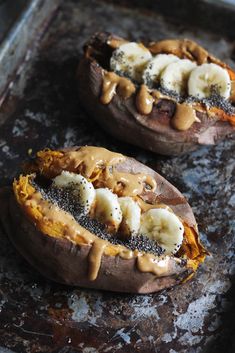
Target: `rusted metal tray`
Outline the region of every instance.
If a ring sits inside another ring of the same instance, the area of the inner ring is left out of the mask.
[[[235,270],[234,251],[235,245],[234,234],[234,141],[227,140],[212,148],[203,148],[186,156],[171,158],[161,157],[115,140],[103,132],[81,109],[77,96],[75,74],[78,61],[81,56],[83,43],[94,31],[105,30],[134,39],[159,39],[167,37],[186,37],[194,39],[234,67],[235,47],[234,35],[235,13],[230,5],[223,6],[218,2],[164,0],[154,1],[118,1],[119,5],[111,1],[75,1],[70,0],[62,2],[58,10],[54,12],[58,2],[40,0],[40,15],[46,20],[37,22],[36,32],[26,44],[15,61],[8,55],[8,67],[12,71],[1,92],[2,102],[0,110],[0,186],[8,185],[19,172],[22,161],[27,158],[29,150],[33,153],[42,148],[89,144],[104,146],[132,156],[154,168],[183,192],[193,207],[199,226],[203,242],[211,253],[193,280],[173,289],[150,295],[126,295],[63,286],[51,282],[42,277],[26,263],[16,252],[2,231],[0,234],[0,352],[35,352],[86,353],[109,352],[214,353],[235,353],[235,293],[234,276]],[[32,24],[38,16],[32,14],[27,20],[25,33],[29,34]],[[16,35],[22,34],[18,26]],[[53,20],[47,25],[52,14]]]

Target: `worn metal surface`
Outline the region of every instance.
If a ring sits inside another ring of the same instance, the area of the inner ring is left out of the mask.
[[[136,39],[156,39],[166,37],[186,36],[197,40],[221,58],[233,65],[231,58],[234,48],[234,43],[225,39],[222,30],[217,34],[187,27],[179,20],[171,23],[159,14],[95,1],[70,1],[64,2],[55,19],[41,43],[38,54],[21,71],[21,75],[1,109],[1,115],[4,121],[0,129],[0,175],[1,185],[7,185],[19,171],[21,162],[27,157],[28,149],[36,150],[48,146],[52,147],[88,144],[101,145],[130,155],[154,168],[181,190],[188,198],[197,218],[203,242],[211,253],[193,280],[171,290],[151,295],[125,295],[67,287],[50,282],[34,271],[15,251],[4,234],[0,232],[0,352],[28,352],[79,352],[86,353],[109,352],[126,352],[197,353],[201,352],[228,353],[235,351],[234,312],[234,288],[232,281],[235,272],[233,223],[235,202],[234,193],[234,142],[229,140],[211,148],[203,148],[187,156],[172,158],[161,157],[117,141],[105,134],[82,110],[77,99],[75,73],[83,42],[96,30],[106,30]],[[21,87],[28,77],[23,94]]]
[[[18,17],[26,5],[29,0],[18,0],[17,2],[13,0],[1,0],[0,3],[0,20],[1,18],[0,25],[0,43],[6,35],[6,34]]]
[[[1,70],[0,81],[0,104],[3,97],[5,97],[5,92],[6,86],[10,85],[14,76],[19,73],[19,69],[22,62],[29,59],[33,42],[35,43],[40,37],[45,30],[51,17],[58,6],[58,0],[48,1],[41,0],[23,1],[21,0],[16,2],[11,0],[7,0],[1,5],[0,10],[0,66]],[[13,28],[9,29],[11,25]]]

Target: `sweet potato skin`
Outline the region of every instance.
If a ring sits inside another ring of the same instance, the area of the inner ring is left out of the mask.
[[[184,221],[191,227],[195,228],[196,222],[194,215],[190,206],[185,198],[179,190],[170,183],[163,177],[152,169],[140,162],[133,158],[127,157],[126,156],[125,160],[118,164],[116,166],[117,171],[135,174],[140,173],[144,173],[154,178],[156,182],[156,189],[154,192],[148,193],[147,201],[151,203],[151,199],[155,199],[156,202],[165,204],[171,208],[175,213],[178,216]],[[38,173],[43,173],[44,176],[48,177],[55,177],[63,171],[61,170],[57,170],[56,173],[49,171],[49,175],[41,170],[42,166],[33,164],[26,167],[26,172],[29,173],[35,172]],[[72,147],[64,148],[60,150],[62,153],[78,151],[81,146],[74,146]],[[77,172],[74,170],[65,169],[73,172]],[[147,195],[141,195],[143,197]]]
[[[169,276],[159,278],[150,273],[143,273],[138,270],[135,265],[136,259],[125,260],[117,256],[103,256],[101,265],[98,276],[94,281],[87,280],[88,267],[87,256],[90,250],[91,246],[87,245],[76,245],[66,239],[60,239],[54,238],[40,232],[25,216],[16,201],[11,193],[9,201],[9,212],[7,218],[4,223],[9,237],[16,248],[26,260],[44,276],[59,283],[76,286],[121,292],[136,293],[150,293],[171,287],[178,284],[193,271],[172,262],[172,266],[169,270]]]
[[[69,285],[115,291],[117,292],[140,293],[150,293],[159,291],[177,285],[187,278],[194,272],[192,268],[188,266],[186,261],[180,264],[172,257],[168,267],[168,275],[163,277],[159,277],[149,272],[142,272],[138,270],[135,257],[127,260],[117,256],[113,256],[103,255],[97,278],[93,281],[88,279],[88,255],[92,245],[78,245],[67,239],[63,238],[56,238],[48,235],[38,230],[36,226],[19,205],[10,187],[8,190],[0,194],[0,198],[3,202],[0,205],[1,217],[2,222],[9,237],[13,244],[25,259],[44,276],[54,281]],[[183,195],[172,185],[165,179],[153,170],[132,158],[127,158],[117,165],[117,169],[122,172],[127,172],[135,174],[141,172],[150,175],[156,180],[157,188],[154,195],[156,200],[170,206],[179,217],[190,226],[197,230],[196,223],[192,210]],[[60,151],[76,151],[80,147],[75,147]]]
[[[211,118],[204,112],[197,113],[201,123],[195,122],[189,130],[185,131],[178,131],[172,128],[170,124],[171,115],[161,110],[158,106],[154,106],[152,112],[148,115],[142,115],[137,111],[135,101],[135,94],[128,99],[124,99],[116,94],[110,103],[106,105],[102,104],[100,100],[103,79],[102,74],[102,68],[93,57],[87,54],[88,50],[93,47],[97,48],[106,55],[110,54],[107,44],[108,34],[96,34],[87,45],[85,51],[86,55],[81,60],[78,67],[77,74],[79,101],[91,117],[95,119],[102,128],[112,135],[120,140],[142,147],[153,152],[165,155],[177,155],[193,151],[201,145],[213,145],[218,141],[229,136],[235,132],[235,127],[226,121],[222,121],[216,118]],[[107,68],[107,61],[102,58],[100,61],[104,68]],[[172,104],[172,101],[167,101],[166,105]],[[98,57],[102,57],[100,53]]]

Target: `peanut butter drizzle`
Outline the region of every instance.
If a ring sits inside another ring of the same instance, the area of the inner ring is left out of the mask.
[[[99,238],[83,227],[76,221],[72,215],[46,200],[44,200],[39,192],[35,192],[24,204],[27,214],[29,214],[31,208],[37,207],[41,211],[43,218],[37,222],[37,226],[43,233],[45,229],[41,226],[47,224],[60,224],[63,228],[63,233],[57,234],[47,234],[54,237],[66,238],[74,243],[80,245],[91,245],[88,257],[88,278],[94,281],[97,277],[101,263],[102,255],[112,253],[119,256],[124,259],[130,259],[137,255],[132,251],[121,245],[114,246],[107,241]]]
[[[119,255],[122,259],[128,260],[138,256],[139,253],[138,250],[134,250],[134,251],[124,248],[125,249],[120,250]]]
[[[197,43],[191,40],[187,39],[169,39],[156,42],[151,42],[147,48],[151,51],[153,55],[164,53],[173,54],[181,58],[187,58],[196,61],[200,65],[204,63],[210,62],[215,63],[223,67],[227,67],[227,65],[211,54],[204,48]],[[111,48],[115,49],[119,47],[123,44],[129,42],[125,40],[120,38],[111,38],[106,42]]]
[[[122,98],[126,99],[130,97],[135,91],[136,89],[134,84],[128,79],[124,77],[119,76],[113,72],[111,72],[103,71],[103,84],[102,89],[101,102],[104,104],[109,104],[113,98],[117,91]]]
[[[195,122],[199,122],[201,121],[197,118],[196,113],[192,106],[187,104],[181,103],[183,104],[177,104],[176,109],[176,111],[171,121],[171,125],[176,129],[182,131],[188,130],[192,125]]]
[[[187,58],[191,60],[197,61],[198,65],[208,62],[212,62],[216,63],[223,64],[222,62],[211,55],[202,47],[195,42],[190,40],[185,39],[181,40],[175,40],[166,40],[155,42],[150,43],[149,50],[154,54],[164,53],[168,53],[173,54],[181,58]]]
[[[60,162],[62,171],[63,162],[66,161],[67,168],[72,171],[80,171],[83,176],[89,179],[91,179],[94,173],[99,173],[99,177],[94,181],[95,187],[107,187],[120,196],[135,196],[142,193],[147,183],[153,192],[156,188],[156,183],[155,179],[148,175],[141,173],[134,174],[118,171],[116,166],[120,163],[125,161],[125,157],[121,154],[116,153],[106,150],[108,149],[88,146],[86,147],[82,147],[76,151],[65,152],[64,156]]]
[[[143,213],[146,212],[151,209],[159,208],[163,208],[168,210],[171,211],[171,209],[168,205],[160,203],[155,203],[151,204],[146,202],[139,197],[136,200]]]
[[[177,56],[181,56],[182,54],[182,48],[183,40],[178,40],[170,39],[168,40],[164,40],[156,42],[152,42],[150,43],[148,48],[151,52],[153,54],[165,53],[169,53],[173,54]]]
[[[140,194],[143,192],[144,186],[145,183],[149,185],[153,191],[154,190],[156,189],[156,184],[155,180],[151,177],[142,173],[134,174],[118,172],[118,171],[114,169],[111,175],[109,171],[107,171],[106,172],[105,186],[112,190],[113,190],[113,192],[118,194],[121,196],[135,196]]]
[[[152,90],[151,94],[154,99],[155,103],[160,99],[166,99],[170,100],[169,99],[173,101],[175,101],[175,99],[166,95],[162,93],[158,90],[154,89],[155,90]]]
[[[133,251],[128,249],[124,246],[120,245],[114,245],[105,240],[99,238],[83,227],[77,222],[71,214],[61,209],[57,206],[48,201],[43,199],[40,192],[34,192],[23,205],[23,207],[28,215],[31,215],[30,209],[37,207],[40,211],[43,217],[44,218],[38,220],[34,219],[33,220],[36,224],[38,229],[45,233],[45,229],[42,225],[50,223],[59,224],[63,227],[63,231],[59,235],[48,232],[49,227],[46,228],[47,230],[46,234],[58,238],[58,237],[67,239],[78,245],[87,245],[91,246],[88,256],[88,276],[89,280],[93,281],[97,278],[101,264],[103,254],[110,256],[119,256],[123,259],[129,260],[127,259],[137,258],[137,267],[142,272],[149,272],[158,276],[168,272],[168,260],[165,261],[165,269],[164,266],[164,260],[160,258],[160,260],[152,254],[145,254],[137,250]]]
[[[71,214],[61,209],[57,206],[48,201],[43,199],[40,193],[35,191],[32,195],[30,195],[23,205],[28,215],[31,215],[38,228],[44,233],[56,237],[66,238],[76,244],[82,244],[91,246],[88,257],[89,271],[88,275],[90,280],[96,280],[101,263],[103,254],[111,256],[119,256],[123,259],[132,259],[144,254],[136,250],[132,251],[121,245],[114,245],[107,241],[99,238],[81,226],[74,218]],[[125,161],[125,157],[121,154],[115,153],[102,148],[87,146],[74,151],[62,152],[56,161],[56,172],[60,174],[62,170],[79,171],[82,169],[82,174],[89,179],[93,176],[95,171],[99,170],[98,179],[93,182],[100,186],[107,187],[114,191],[118,190],[120,195],[127,196],[136,196],[142,193],[146,185],[150,187],[153,192],[156,188],[156,181],[151,176],[140,173],[134,174],[118,171],[116,168],[118,164]],[[38,209],[43,218],[36,219],[31,209]],[[148,260],[156,258],[154,255],[150,255]],[[148,273],[148,268],[144,271]],[[141,266],[144,270],[144,265]]]
[[[107,42],[107,43],[111,48],[116,49],[118,48],[123,44],[127,43],[128,41],[121,38],[112,38],[114,37],[110,38]]]
[[[133,83],[128,79],[119,76],[114,73],[110,72],[106,72],[104,75],[102,92],[101,99],[102,104],[109,104],[113,98],[116,93],[117,88],[118,92],[122,97],[127,98],[131,96],[135,91],[135,87]],[[143,84],[140,88],[137,94],[136,99],[136,107],[139,113],[145,115],[150,114],[153,108],[154,103],[157,103],[159,99],[168,99],[169,97],[163,94],[158,90],[154,90],[150,91],[147,86]],[[201,122],[196,116],[195,110],[190,105],[178,103],[175,114],[171,121],[172,127],[180,131],[184,131],[190,128],[194,122]],[[235,92],[234,94],[234,101],[235,99]]]
[[[102,256],[107,245],[104,241],[100,239],[96,239],[93,244],[89,253],[88,260],[89,266],[88,279],[92,281],[96,279],[98,275],[99,270],[101,265]]]
[[[124,161],[125,157],[121,154],[110,151],[104,148],[99,147],[99,148],[91,146],[85,146],[80,148],[76,151],[65,152],[64,158],[61,159],[61,168],[63,171],[63,164],[65,158],[67,160],[67,164],[73,166],[73,170],[78,170],[82,167],[82,173],[84,177],[90,179],[93,173],[97,168],[101,169],[104,168],[108,168],[109,166],[113,166]]]
[[[149,94],[148,88],[146,85],[142,84],[138,93],[136,97],[136,106],[138,111],[142,114],[147,115],[151,113],[153,107],[154,99],[150,93]]]
[[[142,272],[150,272],[154,274],[159,277],[169,274],[169,260],[170,260],[169,256],[155,258],[150,254],[143,254],[142,256],[138,256],[137,261],[137,268]]]
[[[143,44],[143,47],[155,54],[164,53],[173,54],[181,58],[187,58],[196,62],[200,65],[204,63],[211,62],[219,65],[228,69],[227,65],[212,55],[205,49],[194,41],[186,39],[178,40],[180,39],[171,39],[157,42],[151,42],[147,49]],[[128,98],[136,91],[134,84],[129,80],[121,77],[111,72],[107,72],[104,76],[101,100],[102,104],[109,104],[114,96],[117,89],[121,89],[119,93],[123,98]],[[137,109],[140,114],[147,115],[151,113],[154,104],[160,99],[169,99],[174,100],[174,99],[162,94],[156,90],[149,91],[146,85],[142,85],[136,97],[136,105]],[[176,130],[184,131],[190,128],[194,122],[201,122],[196,116],[195,111],[190,105],[184,104],[177,104],[177,109],[175,115],[172,120],[171,124]],[[115,49],[124,43],[129,42],[120,38],[111,38],[106,42],[109,46]],[[235,102],[235,81],[232,81],[232,86],[230,98],[231,102]],[[119,80],[123,80],[121,85]]]
[[[34,208],[36,207],[42,211],[43,219],[38,222],[37,226],[40,228],[41,224],[51,222],[60,224],[64,226],[64,234],[60,235],[65,237],[69,236],[70,240],[76,243],[78,242],[89,245],[95,240],[95,236],[87,230],[78,224],[72,215],[65,211],[61,209],[57,206],[43,199],[40,192],[35,192],[25,203],[26,209]]]

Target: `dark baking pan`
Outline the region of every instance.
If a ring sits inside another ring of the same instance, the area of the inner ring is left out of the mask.
[[[134,39],[160,39],[166,37],[186,37],[194,39],[234,67],[234,44],[235,13],[232,6],[214,2],[163,0],[155,1],[119,1],[119,5],[111,1],[75,1],[70,0],[62,2],[57,12],[47,10],[50,3],[55,8],[57,4],[52,1],[38,1],[41,10],[30,17],[26,32],[20,32],[19,21],[15,26],[15,36],[19,35],[17,44],[22,54],[20,61],[14,61],[10,55],[4,57],[11,68],[11,79],[6,80],[0,114],[0,186],[8,185],[19,171],[23,160],[40,148],[87,144],[100,145],[128,154],[149,165],[162,174],[186,195],[195,212],[203,241],[211,254],[192,280],[173,289],[152,295],[126,295],[67,287],[53,283],[43,278],[24,261],[14,250],[2,231],[0,238],[0,352],[53,352],[68,353],[127,352],[196,353],[202,352],[221,353],[235,353],[234,310],[234,289],[233,282],[235,265],[234,256],[235,241],[233,237],[234,223],[234,140],[226,140],[215,147],[206,147],[183,157],[165,158],[117,141],[105,134],[81,109],[77,96],[75,74],[78,61],[82,53],[82,45],[93,32],[105,30]],[[36,29],[26,47],[20,47],[32,27]],[[48,27],[48,20],[54,12],[53,20]],[[20,20],[26,21],[23,13]],[[26,55],[26,49],[30,51],[30,55]],[[27,6],[33,6],[34,1]]]
[[[9,30],[17,19],[19,18],[19,16],[24,10],[29,0],[20,0],[16,1],[12,0],[1,0],[0,3],[0,19],[1,17],[0,26],[0,42],[2,41],[7,34]]]

